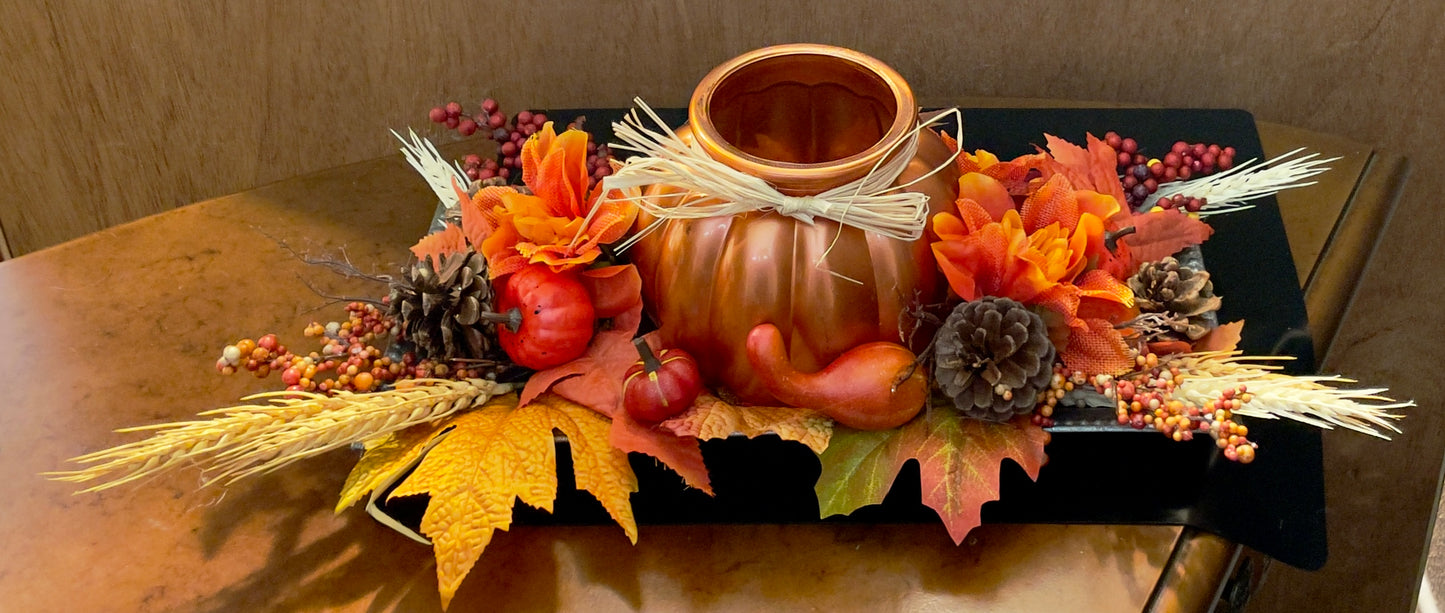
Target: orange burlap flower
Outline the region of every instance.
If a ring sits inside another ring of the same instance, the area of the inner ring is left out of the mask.
[[[521,152],[523,181],[532,193],[522,193],[510,187],[486,187],[470,198],[461,192],[463,232],[488,260],[490,276],[496,278],[512,273],[530,264],[544,264],[559,272],[592,263],[601,255],[601,245],[619,240],[631,226],[637,214],[636,207],[629,202],[599,202],[600,189],[588,194],[587,134],[579,130],[567,130],[558,136],[550,122],[526,141]]]
[[[986,296],[1006,297],[1050,311],[1058,317],[1047,317],[1051,335],[1067,367],[1089,373],[1119,373],[1132,367],[1127,346],[1114,325],[1133,315],[1133,297],[1128,287],[1097,264],[1108,252],[1104,245],[1104,220],[1118,211],[1111,197],[1073,190],[1066,177],[1060,174],[1051,177],[1025,200],[1021,213],[1009,208],[997,222],[986,208],[971,198],[960,198],[956,204],[958,216],[943,212],[933,218],[933,228],[940,240],[932,244],[933,252],[953,291],[966,301]]]
[[[1048,159],[1048,155],[1043,153],[1024,155],[1009,161],[1002,161],[995,155],[990,152],[980,149],[971,154],[965,151],[956,158],[956,163],[961,175],[960,184],[976,185],[990,192],[1000,190],[1007,195],[1023,195],[1027,193],[1030,170],[1041,169]],[[959,144],[945,133],[940,136],[951,151],[959,151]],[[978,200],[990,212],[996,211],[989,200]]]

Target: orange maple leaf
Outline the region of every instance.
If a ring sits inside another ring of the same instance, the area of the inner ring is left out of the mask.
[[[448,223],[444,229],[430,234],[419,240],[410,250],[420,262],[430,259],[434,267],[440,267],[443,260],[450,255],[464,252],[468,250],[466,239],[461,228],[454,224]]]
[[[421,522],[421,532],[432,540],[437,560],[438,585],[444,609],[497,530],[509,530],[515,500],[550,512],[557,493],[555,430],[562,432],[569,441],[577,487],[593,494],[635,545],[638,533],[630,502],[630,494],[637,491],[637,481],[625,454],[607,443],[608,419],[594,411],[554,396],[546,396],[519,408],[515,394],[495,398],[478,409],[462,413],[438,424],[428,436],[410,435],[405,444],[381,442],[367,452],[382,455],[370,461],[365,454],[358,466],[360,483],[379,482],[388,468],[404,470],[416,453],[424,453],[419,464],[390,494],[391,498],[425,494],[431,496]],[[366,492],[359,488],[345,493],[353,499]]]
[[[659,424],[659,428],[680,436],[687,436],[705,440],[726,438],[738,433],[751,439],[766,434],[773,434],[784,440],[800,442],[819,454],[827,448],[835,422],[822,414],[812,410],[786,407],[734,406],[704,391],[688,410]]]
[[[961,543],[969,531],[981,523],[980,506],[999,497],[999,472],[1003,459],[1013,459],[1035,480],[1044,462],[1046,433],[1023,418],[1005,424],[969,419],[950,409],[933,409],[898,429],[879,431],[863,431],[837,427],[827,450],[818,456],[823,469],[815,487],[822,517],[851,513],[858,508],[882,502],[904,464],[913,459],[919,462],[923,502],[938,513],[955,543]]]

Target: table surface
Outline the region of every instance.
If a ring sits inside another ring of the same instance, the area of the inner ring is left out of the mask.
[[[0,398],[0,482],[10,486],[0,505],[0,611],[320,610],[439,610],[431,551],[379,525],[357,507],[337,515],[330,510],[355,455],[340,451],[228,488],[198,490],[197,473],[186,471],[103,493],[73,496],[71,485],[42,480],[37,473],[66,467],[65,458],[136,439],[114,428],[181,419],[275,385],[245,375],[222,377],[211,368],[221,346],[237,338],[275,332],[296,343],[308,321],[337,319],[340,308],[316,294],[375,297],[383,289],[366,281],[345,279],[298,261],[281,243],[313,256],[345,256],[365,271],[388,273],[404,263],[407,248],[427,229],[433,198],[424,184],[398,156],[326,171],[174,210],[0,264],[0,372],[9,373]],[[457,595],[450,610],[649,609],[753,610],[764,605],[832,610],[925,609],[1005,611],[1191,609],[1212,601],[1239,549],[1221,539],[1171,526],[987,525],[955,547],[941,525],[810,525],[643,526],[635,548],[616,527],[516,527],[494,539]],[[1347,140],[1261,123],[1261,139],[1271,155],[1302,145],[1344,158],[1318,185],[1280,197],[1320,356],[1330,340],[1388,206],[1356,201],[1387,188],[1397,161]]]

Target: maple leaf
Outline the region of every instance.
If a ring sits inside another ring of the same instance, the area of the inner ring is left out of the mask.
[[[1171,256],[1188,247],[1200,244],[1212,235],[1213,229],[1205,222],[1173,210],[1163,210],[1133,215],[1131,222],[1136,229],[1135,233],[1125,236],[1121,240],[1128,246],[1132,258],[1138,262],[1153,262]]]
[[[1217,326],[1204,336],[1194,342],[1191,350],[1197,352],[1232,351],[1236,349],[1237,345],[1241,339],[1241,335],[1243,328],[1244,320],[1241,320]]]
[[[835,422],[817,411],[788,407],[739,407],[726,402],[711,394],[703,392],[689,409],[657,426],[678,436],[686,436],[701,439],[719,439],[726,438],[736,433],[751,438],[770,433],[775,434],[784,440],[800,442],[820,454],[827,448]]]
[[[422,424],[369,441],[365,445],[365,451],[348,476],[335,509],[335,513],[340,513],[389,479],[410,466],[425,449],[427,444],[443,426],[433,423]]]
[[[516,500],[550,512],[557,493],[555,430],[563,432],[570,445],[577,487],[594,495],[635,545],[638,533],[629,495],[637,490],[637,481],[625,454],[608,444],[609,419],[587,408],[549,394],[520,407],[515,393],[490,400],[479,409],[461,413],[426,432],[410,430],[377,442],[362,457],[343,491],[343,501],[360,499],[369,489],[406,469],[419,453],[425,453],[413,472],[392,491],[388,499],[423,494],[431,496],[421,522],[421,532],[432,540],[437,561],[438,584],[444,609],[497,530],[509,529]]]
[[[439,267],[442,261],[446,256],[464,252],[468,249],[465,237],[461,228],[454,224],[448,223],[444,229],[430,234],[419,240],[410,250],[420,261],[425,261],[428,257],[432,259],[433,266]]]
[[[613,419],[610,440],[615,447],[624,451],[644,453],[657,459],[682,476],[688,485],[711,494],[710,480],[696,437],[676,435],[635,421],[622,407],[623,383],[627,369],[640,358],[633,341],[642,319],[641,285],[635,266],[626,265],[616,272],[591,276],[585,283],[599,296],[614,294],[605,301],[614,303],[612,310],[619,308],[615,294],[626,293],[621,288],[636,289],[631,305],[612,319],[612,328],[597,333],[582,356],[570,362],[538,372],[530,377],[521,395],[521,401],[524,405],[548,391],[588,407]],[[662,349],[656,333],[645,336],[656,353]]]
[[[999,474],[1002,460],[1013,459],[1035,480],[1044,462],[1046,433],[1023,418],[1005,424],[968,419],[953,410],[933,409],[897,430],[865,431],[837,427],[827,450],[819,455],[823,470],[815,487],[822,517],[850,513],[863,506],[881,503],[904,464],[911,460],[919,461],[923,503],[936,510],[956,544],[961,543],[969,531],[981,524],[981,505],[999,497]]]

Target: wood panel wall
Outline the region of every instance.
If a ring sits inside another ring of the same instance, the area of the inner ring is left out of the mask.
[[[529,2],[170,0],[0,0],[0,227],[16,256],[173,207],[324,168],[393,153],[389,128],[426,127],[425,110],[446,98],[474,104],[488,94],[514,107],[621,106],[637,94],[657,105],[681,105],[702,73],[729,56],[766,44],[807,41],[845,45],[876,55],[908,77],[925,104],[966,96],[1041,97],[1177,106],[1241,107],[1263,119],[1329,132],[1410,152],[1418,170],[1365,289],[1412,303],[1389,315],[1351,313],[1342,339],[1365,351],[1412,347],[1433,373],[1445,352],[1413,340],[1445,337],[1433,308],[1445,295],[1419,261],[1442,261],[1441,216],[1433,198],[1444,186],[1439,135],[1445,132],[1445,23],[1437,0],[1381,2],[1254,0],[1189,4],[1115,0],[1087,3],[1040,0],[945,2],[722,0],[710,1],[536,0]],[[1329,610],[1406,610],[1412,601],[1434,498],[1432,477],[1402,477],[1397,498],[1370,501],[1370,508],[1333,510],[1329,521],[1369,524],[1334,537],[1332,566],[1316,575],[1280,571],[1259,606],[1287,610],[1302,602]],[[1330,436],[1331,469],[1358,470],[1361,479],[1389,479],[1415,462],[1440,463],[1442,420],[1424,411],[1406,424],[1412,433],[1390,445]],[[1440,377],[1410,377],[1351,349],[1331,360],[1423,400],[1441,398]]]

